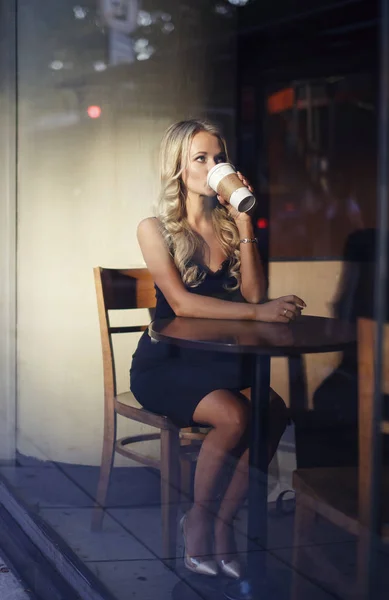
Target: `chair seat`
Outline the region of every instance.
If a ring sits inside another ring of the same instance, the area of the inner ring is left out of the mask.
[[[175,426],[168,417],[151,412],[143,408],[141,404],[137,400],[130,390],[129,392],[122,393],[117,395],[115,401],[115,408],[117,413],[121,415],[152,426],[161,429],[169,429],[176,428]]]
[[[343,467],[339,468],[317,468],[297,469],[293,474],[293,486],[297,493],[302,493],[301,500],[323,516],[338,525],[345,527],[345,516],[347,520],[347,528],[351,533],[358,534],[359,527],[358,518],[358,469],[351,467]],[[382,536],[387,542],[389,538],[389,468],[385,467],[383,471],[382,496],[382,522],[384,523]]]
[[[141,404],[137,401],[135,397],[130,390],[129,392],[122,393],[117,395],[116,398],[119,403],[128,406],[141,410],[144,410]]]

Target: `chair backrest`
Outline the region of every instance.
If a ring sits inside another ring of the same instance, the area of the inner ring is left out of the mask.
[[[146,268],[130,269],[109,269],[95,266],[94,273],[103,358],[104,384],[106,406],[109,410],[113,407],[106,404],[113,404],[113,399],[116,395],[116,386],[115,363],[112,340],[112,335],[144,331],[149,323],[142,325],[118,326],[112,326],[110,317],[113,311],[141,308],[149,309],[150,319],[154,317],[154,309],[156,304],[154,283],[150,274]]]
[[[375,351],[375,343],[377,331],[377,325],[374,320],[367,318],[359,318],[358,323],[358,367],[359,423],[358,427],[359,433],[359,520],[368,530],[375,526],[371,521],[371,510],[373,495],[371,482],[374,463],[372,453],[374,436],[378,430],[374,421],[374,369],[376,360]],[[384,324],[382,351],[382,367],[381,392],[384,396],[384,403],[388,401],[389,389],[389,323]],[[379,429],[379,434],[389,434],[389,419],[388,410],[384,410],[380,416]]]

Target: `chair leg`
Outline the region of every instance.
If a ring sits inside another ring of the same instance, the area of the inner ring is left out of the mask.
[[[304,563],[304,556],[306,556],[304,545],[310,540],[316,516],[315,512],[303,504],[299,498],[299,494],[296,492],[296,506],[294,520],[293,556],[292,560],[293,572],[292,576],[291,599],[294,600],[299,600],[302,596],[302,591],[300,588],[300,582],[304,580],[299,573],[303,571]],[[311,547],[309,551],[313,551]]]
[[[115,433],[104,438],[99,479],[96,496],[96,502],[93,510],[91,527],[92,531],[101,531],[104,515],[104,508],[106,505],[106,501],[110,478],[114,460],[115,448]]]
[[[180,448],[179,433],[178,429],[169,429],[165,430],[161,430],[161,489],[162,533],[163,559],[168,562],[171,566],[175,566],[176,552],[177,523],[180,477],[180,464],[179,452]]]

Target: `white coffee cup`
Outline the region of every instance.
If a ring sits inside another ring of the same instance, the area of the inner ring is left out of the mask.
[[[246,186],[242,182],[239,178],[233,166],[229,163],[219,163],[212,168],[208,173],[207,182],[208,186],[240,212],[248,212],[254,205],[256,201],[254,196]]]

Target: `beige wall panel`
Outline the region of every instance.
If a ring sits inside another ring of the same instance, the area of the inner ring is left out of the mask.
[[[99,331],[92,268],[97,265],[109,267],[139,266],[144,264],[135,236],[138,221],[152,214],[152,205],[158,193],[158,147],[163,132],[170,123],[183,118],[206,116],[221,124],[230,136],[234,128],[236,79],[234,59],[228,61],[228,69],[220,69],[218,61],[234,55],[235,18],[221,18],[218,32],[210,36],[209,13],[216,19],[214,10],[194,6],[190,15],[182,12],[178,3],[176,15],[172,15],[173,33],[155,37],[155,55],[149,60],[131,60],[131,31],[127,36],[128,55],[122,64],[116,64],[109,50],[108,30],[101,30],[98,19],[89,18],[79,22],[73,18],[73,2],[30,1],[19,16],[18,71],[19,75],[18,156],[18,387],[17,410],[19,452],[36,457],[77,464],[99,465],[103,430],[103,380]],[[128,389],[130,360],[138,339],[134,336],[124,342],[118,368],[121,388]],[[119,425],[119,435],[139,432],[139,425],[127,421]],[[102,107],[101,118],[93,120],[87,116],[86,107],[96,104]],[[104,61],[107,67],[103,72],[94,70],[95,60]],[[118,457],[116,464],[130,464],[124,458]],[[213,40],[212,44],[203,44],[204,39]],[[155,2],[155,12],[162,8]]]
[[[342,261],[286,262],[271,262],[269,272],[269,296],[274,298],[292,293],[302,298],[308,304],[303,314],[329,317],[333,316],[332,309],[332,303],[336,295],[342,272]],[[313,394],[322,381],[329,375],[340,362],[341,353],[324,353],[326,354],[308,355],[305,358],[307,373],[309,403],[311,403]],[[289,403],[288,377],[287,358],[274,358],[272,362],[271,383],[275,390]]]

